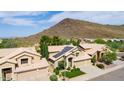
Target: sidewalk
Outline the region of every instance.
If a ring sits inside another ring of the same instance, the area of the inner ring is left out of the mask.
[[[92,73],[87,73],[86,75],[83,75],[70,79],[69,81],[86,81],[86,80],[89,80],[102,75],[104,75],[105,74],[119,69],[124,67],[124,60],[123,63],[122,62],[119,62],[120,64],[117,65],[118,66],[112,67],[112,68],[108,68],[109,69],[102,70],[97,72],[97,73],[96,72],[93,72],[91,71]],[[117,61],[118,62],[118,61]],[[85,72],[85,71],[84,72]]]

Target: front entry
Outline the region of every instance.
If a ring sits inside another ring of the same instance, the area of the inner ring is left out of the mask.
[[[6,69],[2,69],[2,80],[4,81],[8,81],[12,80],[12,68],[4,68]]]
[[[73,58],[71,57],[72,58],[68,58],[68,67],[72,67],[73,66],[72,63]]]

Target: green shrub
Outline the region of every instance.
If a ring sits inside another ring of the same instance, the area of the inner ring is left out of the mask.
[[[102,64],[96,64],[97,67],[101,69],[104,69],[104,65]]]
[[[62,75],[68,77],[68,78],[72,78],[86,73],[83,72],[79,70],[81,69],[77,68],[75,68],[70,71],[68,71],[62,72]]]
[[[114,53],[109,52],[105,54],[102,58],[103,62],[108,65],[113,63],[111,62],[117,59],[116,53],[112,52]]]
[[[58,67],[54,69],[54,73],[57,75],[59,75],[59,71]]]
[[[107,66],[108,65],[112,64],[112,59],[108,58],[106,58],[104,62]]]
[[[61,70],[65,69],[66,65],[66,62],[64,61],[60,61],[59,63],[58,61],[58,66],[59,70]]]
[[[91,59],[91,61],[93,64],[94,66],[96,62],[96,56],[92,56],[94,57]]]
[[[51,75],[50,78],[51,81],[58,81],[58,77],[55,75]]]
[[[76,69],[71,69],[71,72],[74,72],[75,70]]]

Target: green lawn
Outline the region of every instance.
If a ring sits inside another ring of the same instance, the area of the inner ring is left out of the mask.
[[[71,78],[85,74],[87,73],[80,71],[80,69],[78,68],[74,68],[76,69],[72,69],[71,71],[66,71],[62,72],[62,75],[66,77]]]

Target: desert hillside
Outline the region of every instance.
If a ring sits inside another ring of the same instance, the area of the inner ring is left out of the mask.
[[[124,25],[116,26],[118,25],[104,25],[90,22],[79,20],[72,19],[68,18],[65,19],[53,26],[48,29],[34,35],[28,36],[30,37],[20,38],[16,40],[21,44],[23,43],[24,46],[31,45],[36,43],[39,42],[41,36],[43,35],[54,36],[58,36],[66,38],[70,38],[74,37],[81,38],[124,38]]]

